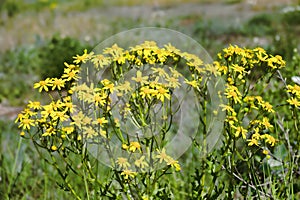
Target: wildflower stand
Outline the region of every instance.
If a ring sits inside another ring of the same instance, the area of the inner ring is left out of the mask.
[[[18,117],[17,121],[22,129],[21,136],[31,139],[41,157],[56,169],[61,178],[60,187],[70,192],[78,199],[100,199],[104,198],[117,199],[169,199],[181,187],[177,177],[188,175],[191,179],[191,194],[182,194],[182,198],[202,199],[225,195],[219,188],[226,187],[217,181],[221,177],[228,176],[239,181],[260,195],[271,197],[269,193],[258,187],[258,174],[254,171],[255,163],[252,156],[261,153],[270,158],[270,152],[277,142],[273,136],[274,118],[274,110],[272,105],[259,95],[260,90],[253,87],[253,80],[263,81],[271,79],[276,71],[286,65],[280,56],[269,55],[261,48],[250,50],[231,45],[218,55],[218,61],[213,62],[203,48],[191,38],[177,32],[165,29],[146,28],[136,29],[116,35],[98,45],[91,53],[84,50],[84,54],[75,56],[73,64],[65,63],[64,74],[59,78],[49,78],[34,85],[40,92],[57,91],[60,98],[54,99],[48,104],[42,105],[38,102],[29,102],[28,106]],[[238,163],[245,165],[253,178],[248,180],[239,174]],[[85,187],[85,194],[77,192],[80,186],[71,184],[74,177],[83,180]],[[265,73],[254,73],[262,68]],[[172,184],[168,179],[176,180]],[[184,154],[182,161],[178,159]],[[291,99],[290,104],[296,102]],[[238,150],[242,144],[243,148]]]

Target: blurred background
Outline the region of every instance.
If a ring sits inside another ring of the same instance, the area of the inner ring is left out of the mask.
[[[30,185],[42,183],[51,188],[43,178],[38,159],[33,150],[23,143],[19,148],[23,148],[20,155],[16,153],[19,137],[17,128],[13,122],[17,114],[29,100],[42,98],[37,90],[33,90],[33,84],[41,79],[60,76],[63,70],[63,62],[72,62],[72,56],[82,53],[84,49],[92,50],[94,46],[112,35],[129,29],[141,27],[163,27],[179,31],[191,37],[200,43],[209,53],[214,58],[224,48],[231,44],[235,44],[251,48],[260,46],[266,49],[270,54],[280,54],[287,62],[287,69],[283,72],[288,81],[293,76],[300,75],[295,71],[299,69],[300,57],[298,52],[300,48],[300,0],[294,0],[153,0],[147,1],[139,0],[25,0],[0,0],[0,198],[5,182],[14,181],[17,186],[15,196],[27,194],[34,199],[38,199],[41,192],[37,188],[33,189]],[[11,174],[24,172],[15,180]],[[21,159],[14,162],[16,156]]]
[[[76,0],[72,1],[64,0],[2,0],[0,4],[0,103],[0,115],[10,115],[12,111],[4,111],[4,107],[14,106],[22,106],[33,95],[32,84],[42,78],[59,76],[62,71],[64,61],[72,61],[72,56],[81,53],[84,48],[91,50],[99,43],[110,36],[125,30],[140,27],[162,27],[176,30],[188,35],[197,41],[213,56],[230,44],[235,44],[250,47],[261,46],[270,52],[280,54],[287,60],[292,57],[294,49],[299,47],[300,17],[300,9],[299,2],[290,0],[266,0],[262,1],[254,0],[155,0],[148,1],[136,0]]]

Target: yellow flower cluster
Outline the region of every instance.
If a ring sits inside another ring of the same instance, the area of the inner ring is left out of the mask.
[[[290,98],[287,101],[290,105],[297,108],[300,107],[300,86],[296,84],[292,85],[294,86],[290,85],[287,85],[287,92],[291,94]]]
[[[228,103],[221,106],[226,113],[226,121],[229,125],[236,138],[241,137],[248,142],[248,146],[256,145],[256,146],[261,147],[261,145],[268,144],[274,147],[276,140],[271,134],[273,126],[269,119],[270,115],[275,112],[272,105],[263,99],[263,97],[256,95],[252,95],[250,90],[251,82],[250,75],[254,76],[262,70],[264,74],[260,76],[265,76],[267,72],[273,72],[284,67],[285,63],[279,55],[275,56],[269,55],[263,48],[248,49],[230,45],[229,47],[224,49],[223,52],[218,54],[219,61],[215,61],[214,64],[218,71],[224,78],[226,80],[226,84],[224,94],[228,101]],[[249,123],[245,125],[244,118],[248,119]],[[290,90],[295,92],[291,87]]]
[[[159,168],[163,163],[175,169],[175,171],[180,171],[181,169],[180,165],[177,160],[174,160],[171,156],[167,155],[166,150],[165,148],[162,149],[152,153],[152,159],[151,163],[148,155],[147,157],[143,154],[134,154],[138,149],[139,153],[142,153],[141,146],[139,142],[135,141],[134,142],[130,142],[130,144],[129,145],[124,143],[122,146],[122,150],[123,149],[130,153],[131,155],[125,158],[126,157],[118,157],[116,161],[116,165],[118,166],[118,169],[122,171],[121,176],[122,174],[126,180],[130,177],[134,178],[133,177],[137,174],[134,172],[133,168],[137,171],[142,171],[140,172],[149,171],[149,167],[150,167],[155,170],[156,164]],[[131,165],[133,164],[134,166]]]

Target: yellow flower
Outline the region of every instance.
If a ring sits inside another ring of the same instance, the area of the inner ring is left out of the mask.
[[[236,130],[235,137],[239,137],[239,135],[242,135],[242,138],[245,139],[246,139],[247,130],[240,126],[236,127],[234,127]]]
[[[42,108],[41,105],[41,103],[37,101],[32,101],[34,102],[30,101],[29,100],[28,108],[34,108],[32,109],[38,110]]]
[[[75,129],[74,126],[64,126],[66,127],[62,127],[62,131],[68,134],[69,134],[73,133]]]
[[[92,52],[88,54],[87,51],[87,49],[85,49],[83,55],[79,56],[81,55],[77,55],[73,57],[74,59],[74,61],[73,62],[77,64],[81,63],[79,62],[85,63],[93,57],[91,56],[95,53]]]
[[[261,138],[266,140],[264,141],[268,143],[273,147],[275,145],[276,141],[276,139],[272,136],[268,134],[265,134],[261,136]]]
[[[141,151],[141,144],[140,146],[139,142],[130,142],[129,149],[129,151],[135,152],[137,150]]]
[[[102,118],[97,118],[97,122],[101,127],[105,124],[108,123],[108,120],[105,119],[105,117],[100,117]]]
[[[91,127],[87,127],[86,126],[82,127],[82,128],[84,132],[84,135],[88,138],[92,138],[98,136],[97,132]]]
[[[170,99],[170,97],[169,90],[164,88],[163,86],[157,85],[156,88],[157,93],[156,96],[157,99],[161,100],[161,102],[165,102],[164,101],[165,98]]]
[[[138,83],[143,84],[141,85],[146,84],[149,82],[147,82],[148,78],[148,76],[146,76],[142,77],[142,72],[141,71],[137,71],[136,73],[136,77],[132,77],[132,80],[136,81]]]
[[[51,126],[49,127],[48,127],[44,133],[42,135],[43,137],[48,136],[55,135],[57,130],[52,126]]]
[[[45,90],[46,92],[50,89],[47,88],[50,86],[52,86],[52,82],[50,78],[46,78],[45,80],[39,81],[39,82],[34,84],[34,88],[39,88],[39,92],[42,92],[40,91]]]
[[[104,87],[102,88],[108,90],[112,93],[115,89],[114,84],[109,80],[107,79],[105,79],[101,81],[101,82]]]
[[[128,169],[126,168],[130,167],[130,163],[128,162],[127,158],[122,157],[118,157],[116,162],[118,165],[119,166],[124,169]]]
[[[113,56],[114,58],[118,57],[123,54],[123,51],[124,49],[120,47],[116,44],[115,43],[112,47],[104,49],[103,53],[106,54]]]
[[[54,145],[52,145],[51,148],[52,151],[56,151],[57,149],[58,148]]]
[[[273,110],[273,106],[268,102],[262,101],[263,102],[259,103],[263,108],[264,109],[268,112],[272,113],[276,112]]]
[[[252,145],[260,146],[258,144],[258,140],[254,138],[250,138],[252,139],[247,141],[249,142],[248,145],[249,146],[254,146]]]
[[[101,54],[99,54],[94,56],[93,56],[91,60],[92,64],[93,63],[96,68],[100,68],[98,67],[103,68],[105,66],[109,65],[111,62],[111,58],[105,56]]]
[[[146,98],[151,98],[151,95],[155,94],[156,91],[153,89],[149,88],[149,86],[143,86],[142,88],[141,86],[140,93],[139,93],[142,97],[143,98],[148,97]]]
[[[55,111],[51,113],[51,118],[52,116],[53,120],[58,120],[62,122],[67,120],[68,119],[68,115],[65,115],[67,114],[63,111]]]
[[[287,85],[287,92],[289,92],[296,95],[298,97],[300,97],[300,86],[296,84],[294,86],[290,85]]]
[[[148,167],[148,166],[147,162],[144,161],[145,157],[146,156],[141,156],[141,158],[135,161],[134,164],[138,167],[142,169]]]
[[[243,74],[245,72],[245,68],[236,64],[231,64],[233,65],[229,68],[234,69],[232,70],[241,74]]]
[[[159,163],[162,163],[162,161],[168,162],[170,159],[170,157],[166,154],[165,149],[164,147],[161,151],[157,149],[156,152],[157,150],[158,155],[157,155],[154,157],[159,159]]]
[[[169,165],[174,168],[175,168],[176,171],[180,171],[181,169],[180,165],[177,160],[172,159],[174,158],[169,157],[169,159],[167,163],[167,165]]]
[[[228,99],[233,99],[235,103],[239,103],[237,102],[241,103],[241,99],[242,95],[241,94],[238,90],[238,88],[232,85],[228,85],[227,83],[227,88],[225,89],[225,93],[224,93]]]
[[[286,101],[291,105],[296,107],[300,107],[300,103],[297,98],[292,97]]]
[[[127,169],[126,169],[122,171],[121,175],[124,176],[124,177],[126,180],[130,177],[134,178],[135,177],[137,173]]]
[[[154,74],[156,74],[157,73],[160,77],[164,78],[169,77],[169,76],[163,68],[157,67],[153,67],[150,69],[152,69]]]
[[[51,80],[52,86],[52,90],[55,90],[56,87],[58,90],[61,90],[61,88],[65,87],[65,80],[56,78],[54,78]]]
[[[132,89],[130,85],[130,82],[126,81],[124,83],[117,86],[116,89],[122,91],[126,93],[126,92],[130,92]]]
[[[179,88],[181,84],[179,82],[178,78],[171,76],[173,77],[167,77],[165,80],[168,82],[168,86],[171,87],[175,88]]]
[[[78,72],[79,74],[79,70],[73,70],[69,68],[65,68],[64,70],[64,74],[60,77],[63,78],[64,78],[68,81],[73,80],[77,80],[79,79]]]
[[[20,120],[20,125],[17,127],[21,128],[22,127],[24,129],[30,130],[31,125],[32,127],[35,126],[34,121],[34,120],[27,118],[23,118],[21,119]]]
[[[273,127],[273,125],[271,125],[268,118],[267,117],[263,117],[263,119],[261,123],[261,124],[265,126],[266,129],[269,129]]]

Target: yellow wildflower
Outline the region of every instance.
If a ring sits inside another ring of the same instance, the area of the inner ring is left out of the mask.
[[[163,86],[157,85],[156,88],[157,93],[156,96],[157,99],[161,100],[161,102],[165,102],[164,101],[165,98],[170,99],[170,97],[169,90],[164,88]]]
[[[137,150],[141,151],[141,144],[140,146],[139,142],[130,142],[129,149],[129,151],[134,152]]]
[[[241,98],[242,96],[237,87],[236,87],[232,85],[228,85],[227,83],[227,88],[225,89],[225,93],[224,93],[228,99],[233,99],[235,103],[239,103],[237,102],[241,103]]]
[[[144,161],[145,157],[146,156],[140,156],[142,157],[134,162],[135,166],[139,167],[139,168],[143,169],[147,167],[148,167],[148,163]]]
[[[119,166],[124,169],[128,169],[126,168],[130,167],[130,163],[128,162],[127,158],[122,157],[118,157],[116,162],[118,165]]]
[[[42,108],[41,105],[41,103],[37,101],[29,101],[28,107],[33,109],[38,110]]]
[[[85,49],[83,55],[79,56],[81,55],[77,55],[73,57],[74,59],[74,61],[73,62],[77,64],[82,63],[87,63],[85,62],[89,60],[93,57],[91,56],[95,53],[92,52],[88,54],[87,51],[87,49]]]
[[[52,90],[55,90],[56,87],[58,90],[61,90],[61,88],[65,87],[65,80],[56,78],[54,78],[51,80],[52,86]]]
[[[235,137],[240,137],[238,136],[242,135],[242,138],[245,139],[246,139],[247,130],[240,126],[236,127],[234,127],[236,130]]]
[[[34,88],[39,88],[39,92],[41,92],[43,90],[47,91],[45,92],[49,91],[48,87],[51,86],[52,86],[52,82],[50,78],[46,78],[45,80],[39,81],[39,82],[34,84]]]
[[[135,177],[137,173],[127,169],[126,169],[122,171],[121,175],[124,176],[124,177],[126,180],[130,177],[134,178]]]
[[[297,98],[292,97],[286,101],[291,105],[296,107],[300,107],[300,103]]]
[[[32,127],[35,126],[34,121],[33,119],[30,119],[26,117],[27,118],[24,118],[20,119],[20,125],[17,127],[21,128],[22,127],[24,129],[30,130],[31,125]]]
[[[146,84],[149,82],[147,82],[148,78],[148,76],[144,76],[143,78],[142,73],[142,72],[138,70],[136,73],[136,77],[132,77],[132,80],[136,81],[138,83],[143,84],[141,85]]]
[[[162,163],[162,161],[168,162],[170,158],[166,153],[165,151],[166,151],[164,147],[161,151],[157,149],[158,150],[156,150],[158,154],[154,157],[159,159],[159,163]]]

